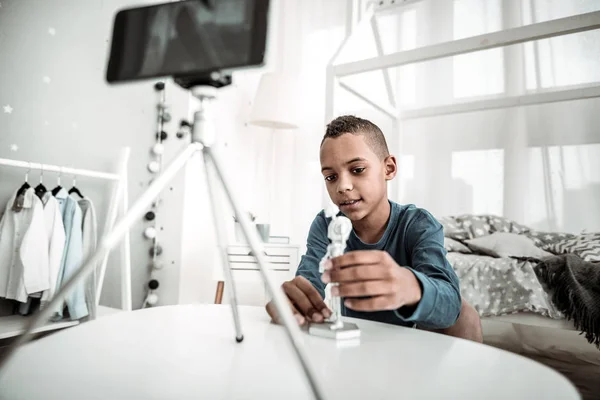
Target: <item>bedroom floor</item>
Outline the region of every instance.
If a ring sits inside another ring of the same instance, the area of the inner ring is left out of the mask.
[[[581,394],[583,400],[596,400],[600,399],[600,366],[566,355],[563,356],[554,354],[552,356],[548,356],[517,350],[496,344],[493,346],[516,353],[552,368],[566,377],[577,387]]]

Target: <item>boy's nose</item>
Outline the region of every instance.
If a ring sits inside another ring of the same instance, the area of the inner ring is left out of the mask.
[[[338,185],[337,189],[338,193],[343,193],[343,192],[352,190],[352,183],[350,179],[343,178],[339,178],[338,181]]]

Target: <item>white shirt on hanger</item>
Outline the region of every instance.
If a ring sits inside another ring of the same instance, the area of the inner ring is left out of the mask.
[[[0,297],[16,300],[25,303],[30,294],[44,291],[49,289],[48,242],[44,218],[43,206],[41,200],[35,195],[33,187],[24,192],[22,207],[18,212],[11,209],[16,198],[17,190],[7,204],[6,210],[0,224]]]
[[[45,226],[48,239],[49,278],[49,289],[43,292],[40,307],[43,308],[53,297],[56,291],[58,277],[65,245],[66,235],[58,202],[49,191],[43,196],[42,201],[44,208],[44,214]]]

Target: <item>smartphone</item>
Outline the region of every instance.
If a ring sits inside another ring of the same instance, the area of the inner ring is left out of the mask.
[[[186,0],[149,6],[124,9],[115,14],[106,78],[109,83],[125,82],[169,76],[178,77],[204,77],[213,72],[223,72],[250,67],[264,66],[269,16],[269,0]]]

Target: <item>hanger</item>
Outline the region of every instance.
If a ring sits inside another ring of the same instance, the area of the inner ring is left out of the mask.
[[[29,167],[25,174],[25,181],[22,185],[17,192],[16,198],[17,197],[18,197],[24,193],[25,191],[31,187],[28,182],[28,179],[29,173],[31,170],[31,163],[29,163]]]
[[[41,165],[40,179],[40,183],[35,187],[35,194],[41,199],[43,198],[44,194],[48,191],[46,187],[43,184],[43,165]]]
[[[55,196],[57,195],[60,190],[62,190],[61,181],[62,168],[61,166],[58,176],[57,181],[57,185],[52,191],[52,195]]]
[[[78,197],[84,198],[83,194],[80,191],[76,186],[76,178],[74,175],[73,180],[73,186],[69,191],[68,193],[71,194],[75,193],[76,194],[80,196]]]

